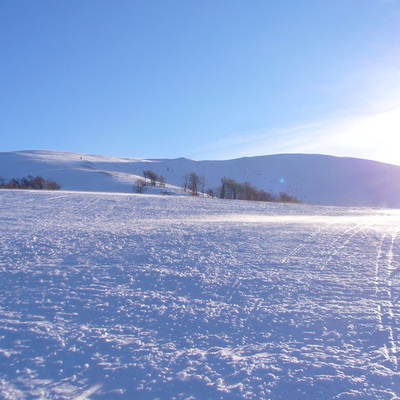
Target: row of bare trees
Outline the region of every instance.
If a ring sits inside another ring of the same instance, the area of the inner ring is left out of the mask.
[[[145,184],[147,185],[149,180],[150,186],[156,186],[157,184],[161,186],[165,187],[165,179],[163,175],[157,175],[154,171],[148,170],[144,170],[143,173]]]
[[[238,183],[234,179],[226,178],[222,178],[220,186],[216,190],[206,189],[206,180],[204,175],[199,175],[195,172],[187,173],[183,177],[183,187],[184,191],[189,193],[193,196],[206,195],[209,197],[218,197],[222,199],[243,200],[270,202],[301,203],[299,199],[284,192],[277,194],[262,190],[257,189],[248,182]],[[147,185],[154,186],[159,185],[165,187],[165,180],[162,175],[158,175],[153,171],[147,170],[143,172],[144,179],[140,178],[136,181],[135,189],[137,193],[143,193]]]
[[[143,193],[145,190],[146,186],[150,186],[154,187],[158,185],[162,187],[165,187],[166,183],[165,179],[163,175],[157,175],[154,171],[148,170],[144,170],[143,173],[143,178],[138,178],[136,181],[134,189],[135,189],[136,193]]]
[[[245,200],[271,202],[296,203],[302,203],[299,199],[284,192],[280,192],[278,195],[267,191],[257,189],[248,182],[239,183],[232,179],[223,178],[219,187],[217,191],[218,193],[218,197],[222,199]]]
[[[21,178],[14,178],[7,180],[0,177],[0,189],[23,189],[44,190],[58,190],[62,187],[58,183],[53,180],[46,180],[40,176],[33,176],[29,175],[29,176]]]
[[[192,172],[184,175],[184,179],[183,186],[185,191],[189,192],[192,196],[197,196],[201,193],[210,197],[218,197],[222,199],[244,200],[270,202],[300,203],[300,200],[295,197],[283,192],[276,194],[266,191],[257,189],[248,182],[240,183],[236,182],[234,179],[226,178],[222,178],[220,186],[215,190],[205,188],[205,177]]]

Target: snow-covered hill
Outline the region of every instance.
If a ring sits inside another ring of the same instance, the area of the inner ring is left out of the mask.
[[[394,400],[400,398],[400,211],[394,210],[223,201],[191,197],[3,190],[0,195],[0,398],[7,400],[145,400],[149,399],[288,400]]]
[[[143,170],[150,170],[165,177],[168,188],[182,194],[183,176],[188,173],[195,172],[206,179],[206,188],[216,189],[219,185],[221,178],[231,178],[241,183],[248,182],[259,189],[278,193],[282,191],[298,198],[304,202],[323,205],[391,207],[400,209],[400,166],[353,158],[344,158],[322,155],[286,154],[244,158],[224,161],[196,161],[184,158],[157,160],[131,159],[45,151],[26,151],[22,152],[0,153],[0,176],[4,178],[20,177],[28,175],[40,175],[47,179],[52,179],[61,184],[63,190],[93,191],[131,193],[138,177],[143,177]],[[148,188],[147,193],[160,193],[160,188]]]

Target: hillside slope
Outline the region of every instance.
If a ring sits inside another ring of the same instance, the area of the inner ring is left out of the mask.
[[[143,170],[151,170],[165,177],[168,187],[178,193],[182,193],[183,175],[194,172],[206,178],[206,188],[216,189],[219,185],[222,177],[231,178],[239,182],[248,182],[257,188],[276,193],[283,191],[305,202],[322,205],[361,206],[400,208],[400,166],[353,158],[343,158],[323,155],[285,154],[243,158],[231,160],[215,161],[195,161],[186,158],[154,160],[120,158],[47,151],[21,151],[23,152],[0,153],[0,176],[4,178],[20,177],[28,175],[40,175],[47,179],[53,179],[60,183],[63,190],[112,192],[131,193],[137,178],[143,176]],[[146,193],[160,193],[160,188],[148,188]]]

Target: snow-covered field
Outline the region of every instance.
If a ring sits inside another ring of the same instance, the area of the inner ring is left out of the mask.
[[[223,201],[197,198],[84,193],[0,191],[0,396],[4,399],[304,399],[400,399],[400,211]]]

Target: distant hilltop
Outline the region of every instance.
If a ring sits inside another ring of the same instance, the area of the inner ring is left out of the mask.
[[[259,190],[277,194],[283,192],[306,203],[324,205],[400,208],[400,166],[362,159],[312,154],[284,154],[260,156],[218,161],[196,161],[184,158],[172,159],[134,159],[49,151],[0,152],[0,177],[4,179],[20,178],[26,176],[39,176],[56,182],[61,186],[61,190],[125,193],[135,193],[135,183],[144,177],[144,171],[152,171],[163,179],[163,186],[147,186],[144,194],[157,194],[166,193],[180,195],[185,194],[184,185],[185,175],[195,173],[203,179],[203,189],[216,192],[223,179],[230,179],[240,183],[247,183]]]

